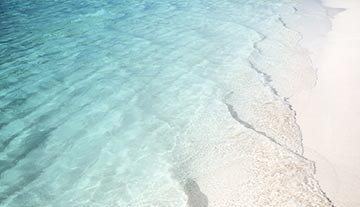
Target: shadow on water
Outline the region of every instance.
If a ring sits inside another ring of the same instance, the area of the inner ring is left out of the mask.
[[[208,207],[208,200],[207,196],[203,193],[201,191],[199,186],[195,181],[191,179],[187,179],[186,183],[184,187],[185,192],[188,197],[188,206],[191,207]]]

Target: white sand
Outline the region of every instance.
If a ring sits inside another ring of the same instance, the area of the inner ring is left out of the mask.
[[[360,0],[325,0],[324,5],[331,7],[344,8],[347,10],[336,15],[333,21],[333,28],[326,36],[323,50],[312,57],[318,57],[314,64],[318,69],[318,79],[317,84],[312,90],[303,92],[295,97],[291,100],[297,113],[297,119],[302,131],[306,157],[316,162],[317,172],[316,176],[319,181],[322,188],[337,207],[356,207],[360,206]]]

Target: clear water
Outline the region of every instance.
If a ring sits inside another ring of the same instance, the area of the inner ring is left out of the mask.
[[[287,28],[282,19],[288,15],[294,15],[294,1],[276,0],[260,1],[252,0],[182,0],[156,0],[61,1],[47,0],[41,1],[1,0],[0,8],[0,206],[18,207],[73,206],[183,206],[194,205],[189,200],[195,188],[187,188],[190,178],[207,197],[209,206],[225,206],[216,202],[208,184],[213,182],[208,173],[241,156],[243,169],[259,169],[256,149],[260,149],[277,159],[276,166],[269,163],[267,168],[283,170],[277,163],[293,163],[301,170],[294,172],[296,176],[311,177],[312,167],[301,155],[302,151],[300,132],[295,122],[295,117],[286,97],[314,82],[314,75],[309,61],[297,44],[301,37],[298,33]],[[237,197],[246,206],[259,206],[260,200]],[[310,195],[306,201],[324,196],[316,190],[303,190]],[[247,185],[247,191],[262,193],[252,185]]]

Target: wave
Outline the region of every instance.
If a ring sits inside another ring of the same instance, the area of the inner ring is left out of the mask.
[[[15,0],[1,2],[4,11],[0,16],[5,25],[2,31],[4,41],[0,45],[1,65],[0,76],[0,206],[233,206],[332,206],[331,202],[321,190],[314,177],[314,163],[304,158],[300,129],[296,122],[296,114],[288,100],[295,93],[314,84],[317,76],[307,53],[298,43],[304,38],[286,22],[298,14],[295,1],[274,0],[263,2],[249,0],[233,1],[195,1],[97,2],[93,1],[73,2],[50,2],[20,4]]]

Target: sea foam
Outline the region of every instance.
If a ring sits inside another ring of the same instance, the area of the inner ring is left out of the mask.
[[[155,1],[28,1],[6,0],[1,3],[0,86],[0,205],[9,207],[52,206],[167,206],[332,206],[315,181],[313,163],[302,156],[301,132],[296,122],[295,113],[287,100],[295,93],[314,84],[317,78],[306,51],[300,47],[301,34],[289,28],[285,23],[286,18],[295,15],[296,2],[279,0],[260,1],[250,0],[228,1],[175,0]]]

